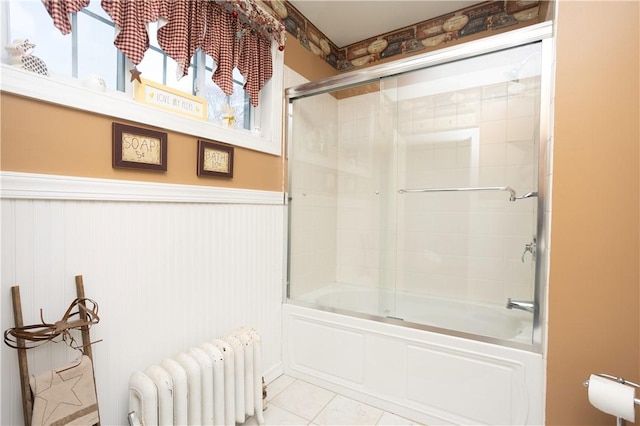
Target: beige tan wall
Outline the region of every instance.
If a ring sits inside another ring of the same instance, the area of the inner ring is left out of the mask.
[[[141,123],[130,123],[122,120],[36,101],[2,92],[0,96],[0,136],[1,146],[0,169],[4,171],[24,172],[166,183],[213,186],[278,191],[282,191],[282,158],[236,147],[234,153],[234,175],[232,179],[222,178],[198,177],[196,173],[197,155],[197,137],[175,132],[168,132],[168,172],[155,172],[112,168],[112,122],[116,122],[152,128]]]
[[[315,81],[338,74],[338,71],[300,44],[301,43],[289,34],[286,43],[285,53],[284,57],[285,65],[292,69],[310,81]]]
[[[555,110],[555,153],[550,281],[548,366],[547,372],[546,420],[549,425],[615,424],[614,417],[602,413],[590,405],[582,383],[592,371],[620,375],[635,381],[640,380],[639,273],[639,96],[639,5],[638,1],[616,2],[563,1],[559,1],[557,43],[557,70]]]

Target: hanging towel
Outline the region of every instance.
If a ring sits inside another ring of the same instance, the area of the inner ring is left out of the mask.
[[[64,368],[49,371],[30,377],[30,384],[34,397],[33,407],[32,426],[55,425],[93,425],[99,423],[98,407],[94,381],[93,369],[91,359],[84,354],[82,357]]]

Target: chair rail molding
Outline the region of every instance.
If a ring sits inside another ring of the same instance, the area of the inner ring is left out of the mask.
[[[169,184],[66,176],[13,172],[0,172],[0,199],[39,199],[62,200],[115,201],[161,202],[180,203],[214,203],[280,205],[284,204],[284,192],[189,185]]]

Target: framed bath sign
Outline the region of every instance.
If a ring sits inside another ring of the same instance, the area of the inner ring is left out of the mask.
[[[198,147],[197,172],[198,176],[212,176],[233,178],[234,147],[230,146],[202,140],[198,140]]]

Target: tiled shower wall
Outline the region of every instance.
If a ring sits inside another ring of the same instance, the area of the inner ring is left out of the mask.
[[[335,282],[374,287],[393,288],[402,291],[504,304],[507,297],[530,299],[533,291],[534,263],[532,253],[523,254],[525,245],[531,242],[536,230],[536,198],[510,202],[508,192],[470,192],[397,195],[397,188],[426,188],[511,186],[519,195],[536,190],[538,138],[539,84],[538,79],[521,79],[518,83],[507,82],[393,103],[378,91],[339,100],[328,94],[297,100],[294,105],[294,170],[290,195],[293,199],[291,280],[293,297]]]

